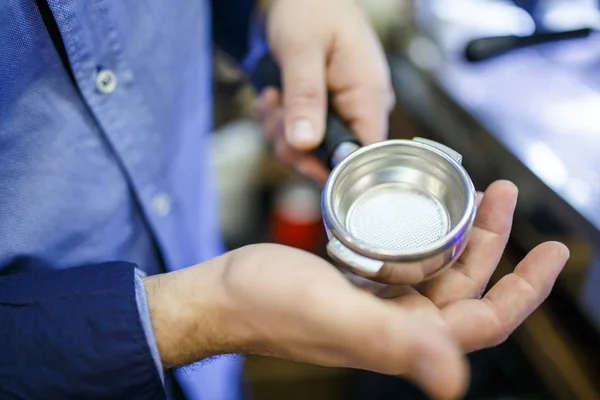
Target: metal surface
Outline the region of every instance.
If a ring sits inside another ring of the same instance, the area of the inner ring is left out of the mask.
[[[358,240],[374,247],[384,248],[391,251],[398,251],[422,248],[440,239],[450,230],[450,218],[444,205],[433,196],[415,189],[409,188],[401,184],[376,185],[357,199],[348,212],[346,220],[346,228]]]
[[[333,170],[323,192],[322,201],[323,218],[330,238],[328,253],[343,266],[361,276],[383,283],[416,283],[429,278],[450,265],[457,259],[466,244],[476,211],[475,190],[469,176],[459,162],[461,156],[449,148],[450,154],[442,150],[445,146],[422,140],[390,140],[364,147],[350,154]]]
[[[463,156],[459,153],[453,149],[447,146],[437,142],[429,139],[421,138],[417,137],[412,140],[423,143],[429,145],[438,149],[444,152],[453,158],[456,162],[461,163]]]
[[[351,142],[342,142],[337,148],[334,153],[332,157],[332,163],[335,167],[342,161],[355,151],[361,147]]]

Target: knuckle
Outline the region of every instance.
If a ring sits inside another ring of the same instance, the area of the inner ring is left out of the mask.
[[[385,81],[383,82],[377,83],[365,88],[359,95],[358,98],[367,98],[372,99],[371,106],[378,109],[384,109],[390,111],[395,107],[396,101],[396,96],[391,83]]]
[[[503,319],[499,317],[496,311],[496,307],[489,300],[485,299],[480,300],[488,304],[491,313],[490,323],[493,323],[493,328],[489,330],[489,334],[486,341],[486,347],[490,347],[499,345],[505,342],[509,338],[513,331],[512,324]]]
[[[394,107],[396,102],[396,98],[394,90],[390,82],[382,82],[376,89],[377,95],[380,100],[383,104],[386,109],[390,110]]]

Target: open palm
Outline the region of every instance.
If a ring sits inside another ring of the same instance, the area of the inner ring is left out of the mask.
[[[469,244],[460,259],[449,269],[437,277],[414,287],[400,286],[389,286],[377,293],[381,297],[410,312],[419,313],[446,327],[466,353],[499,344],[533,311],[542,303],[549,294],[557,277],[569,256],[568,248],[559,243],[549,242],[540,245],[531,251],[517,266],[513,273],[503,277],[482,297],[488,283],[502,256],[511,230],[513,214],[517,201],[517,189],[511,182],[497,181],[488,188],[485,193],[478,196],[479,208]]]
[[[217,314],[216,322],[203,325],[222,327],[213,331],[228,333],[214,336],[216,342],[226,340],[218,351],[265,355],[321,365],[357,368],[392,375],[402,374],[415,382],[434,398],[456,398],[465,388],[469,373],[464,354],[501,343],[546,298],[568,257],[568,251],[564,245],[557,243],[545,243],[532,250],[517,266],[514,272],[502,278],[482,297],[486,287],[501,258],[508,239],[517,198],[517,190],[511,182],[500,181],[493,184],[480,197],[480,205],[469,244],[458,262],[439,276],[416,286],[387,286],[373,295],[352,284],[327,261],[310,253],[283,246],[264,244],[245,247],[229,253],[216,261],[227,306]],[[191,269],[190,274],[202,274],[207,268]]]

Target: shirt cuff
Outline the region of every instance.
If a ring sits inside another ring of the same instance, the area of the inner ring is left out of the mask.
[[[155,335],[152,324],[151,317],[148,305],[147,293],[143,284],[142,278],[146,276],[144,272],[137,268],[135,270],[135,296],[141,322],[152,357],[157,369],[162,382],[164,386],[164,371]]]
[[[165,389],[151,355],[135,298],[135,265],[124,262],[105,263],[58,270],[41,260],[27,260],[21,264],[31,264],[30,272],[21,272],[17,266],[16,272],[0,278],[0,353],[2,357],[0,364],[0,392],[21,399],[61,398],[100,399],[119,397],[134,400],[165,400]]]

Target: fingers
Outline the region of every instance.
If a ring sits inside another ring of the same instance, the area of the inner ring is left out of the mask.
[[[322,142],[324,134],[327,99],[327,89],[325,74],[326,63],[325,56],[325,51],[322,47],[310,42],[308,37],[303,37],[287,43],[281,54],[283,85],[283,101],[285,108],[285,136],[289,144],[297,150],[311,150],[315,148]]]
[[[538,246],[527,255],[518,265],[513,273],[502,278],[486,295],[482,300],[463,300],[452,304],[442,310],[442,314],[453,336],[465,351],[469,352],[497,345],[504,341],[548,296],[558,276],[569,257],[569,251],[563,244],[549,242]]]
[[[329,171],[317,157],[308,153],[294,149],[288,142],[284,133],[284,124],[281,92],[274,88],[266,88],[260,97],[258,109],[261,116],[263,128],[267,139],[272,145],[277,158],[287,165],[295,168],[297,172],[316,181],[319,185],[324,185],[329,175]]]
[[[480,298],[503,253],[511,231],[513,216],[517,201],[518,191],[515,185],[507,181],[496,181],[486,191],[484,196],[480,197],[481,201],[467,247],[461,257],[453,266],[438,277],[421,285],[418,290],[433,301],[439,308],[458,300],[468,298]]]
[[[271,87],[267,87],[262,93],[259,99],[258,106],[258,110],[266,137],[269,142],[273,142],[278,131],[282,126],[282,116],[283,114],[281,106],[281,93],[275,88]]]
[[[308,156],[300,155],[301,158],[295,164],[297,172],[313,180],[321,186],[324,186],[329,176],[329,171],[317,157],[309,155]]]
[[[224,256],[225,264],[221,269],[225,296],[219,301],[222,319],[217,329],[231,344],[227,351],[266,355],[326,366],[358,368],[391,375],[405,375],[418,384],[434,398],[457,398],[464,390],[468,381],[467,366],[462,351],[446,329],[433,322],[426,316],[405,311],[355,287],[335,268],[324,260],[310,253],[277,245],[255,245],[239,249]]]
[[[274,151],[278,159],[294,169],[299,173],[313,180],[322,186],[324,185],[329,175],[329,171],[317,157],[309,154],[303,154],[294,149],[288,144],[286,139],[281,135],[277,135],[273,141]]]
[[[369,24],[364,23],[365,15],[356,15],[351,27],[341,35],[333,50],[327,76],[334,106],[363,144],[369,144],[387,139],[389,114],[395,104],[395,97],[391,81],[389,66],[379,40]]]
[[[389,107],[386,93],[386,90],[378,87],[371,88],[358,86],[347,91],[335,94],[333,104],[343,120],[347,121],[351,130],[364,146],[381,141],[388,138]]]
[[[485,194],[481,192],[477,192],[476,199],[476,204],[478,209],[480,208],[483,200],[484,195]]]
[[[322,142],[325,130],[325,119],[328,102],[328,91],[331,95],[333,105],[362,143],[370,144],[387,138],[389,114],[395,103],[395,99],[389,66],[380,42],[367,17],[359,7],[346,7],[347,14],[342,22],[335,25],[335,31],[331,31],[330,19],[325,22],[307,13],[306,6],[297,10],[306,25],[301,31],[285,37],[284,41],[271,32],[282,73],[285,111],[285,131],[288,142],[297,150],[312,150]]]

